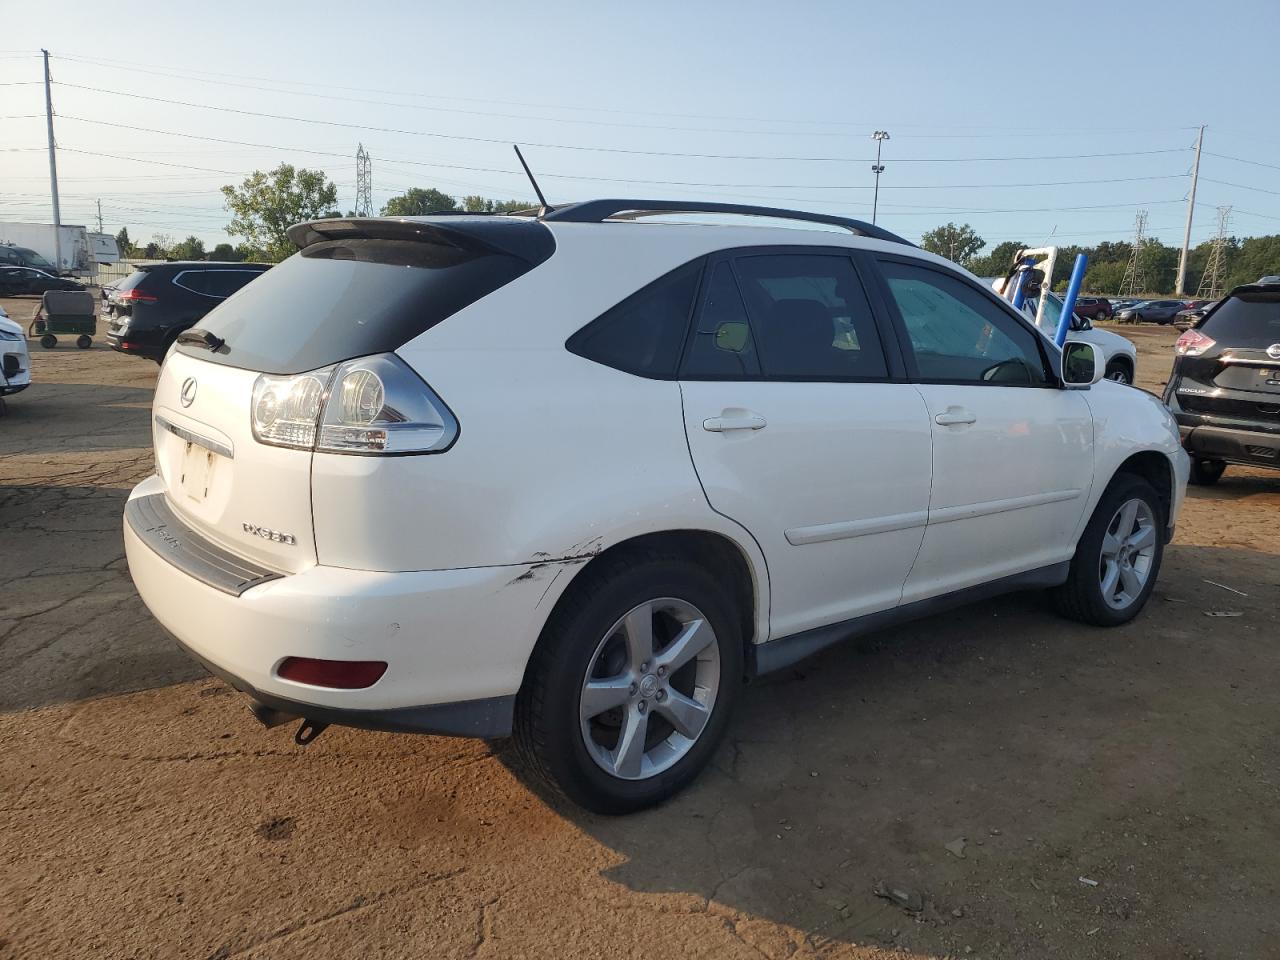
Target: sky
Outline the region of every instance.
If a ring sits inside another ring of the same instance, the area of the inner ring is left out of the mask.
[[[49,49],[63,222],[96,226],[99,199],[105,231],[127,227],[134,241],[194,234],[210,245],[228,240],[220,186],[284,162],[328,172],[344,212],[354,206],[357,143],[371,153],[374,207],[413,185],[504,199],[533,197],[509,144],[519,142],[551,203],[601,197],[700,199],[785,206],[871,219],[875,130],[887,130],[877,222],[912,240],[945,221],[969,222],[990,246],[1003,240],[1089,244],[1131,238],[1136,210],[1149,211],[1148,233],[1173,246],[1181,242],[1197,127],[1206,125],[1192,243],[1212,237],[1218,205],[1233,205],[1231,233],[1245,236],[1280,232],[1280,131],[1275,130],[1275,38],[1280,32],[1277,0],[1116,0],[1050,5],[1051,17],[1011,13],[1008,2],[754,2],[469,2],[251,3],[125,7],[68,1],[0,1],[0,220],[51,222],[41,48]]]

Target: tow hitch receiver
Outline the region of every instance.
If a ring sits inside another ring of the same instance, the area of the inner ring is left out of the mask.
[[[326,730],[329,724],[304,718],[294,736],[295,743],[300,746],[305,746],[311,743],[322,733]]]

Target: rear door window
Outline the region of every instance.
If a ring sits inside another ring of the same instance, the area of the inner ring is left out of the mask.
[[[847,256],[800,253],[740,257],[734,262],[751,319],[765,379],[838,381],[887,378],[888,370],[870,305],[851,260]]]
[[[210,294],[221,298],[227,298],[256,278],[262,275],[263,271],[233,270],[206,271],[206,285]]]

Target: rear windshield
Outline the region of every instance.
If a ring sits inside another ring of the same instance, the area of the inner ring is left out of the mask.
[[[179,351],[200,359],[268,373],[298,373],[354,357],[392,351],[443,320],[527,272],[533,266],[521,257],[417,240],[351,238],[316,242],[262,275],[215,308],[197,324],[226,342],[216,353],[193,345],[179,345]]]
[[[1231,346],[1251,348],[1264,348],[1280,342],[1280,291],[1272,292],[1248,292],[1229,297],[1215,310],[1204,319],[1200,329],[1223,346]]]
[[[114,289],[118,292],[127,291],[135,288],[150,276],[147,271],[137,270],[120,283]]]

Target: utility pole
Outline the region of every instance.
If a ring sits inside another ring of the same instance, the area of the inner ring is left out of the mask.
[[[872,224],[876,223],[878,203],[878,188],[880,175],[885,169],[881,162],[881,150],[883,141],[890,139],[888,131],[878,130],[873,133],[873,138],[877,144],[877,154],[876,161],[872,168],[875,178],[875,187],[873,199],[873,211]]]
[[[103,233],[103,224],[100,197],[97,201],[97,213],[98,233]]]
[[[1219,299],[1223,293],[1222,286],[1225,273],[1225,261],[1227,237],[1232,206],[1219,206],[1217,210],[1218,218],[1218,229],[1213,241],[1209,258],[1196,295],[1197,299]]]
[[[62,268],[61,255],[61,223],[56,161],[56,149],[52,116],[51,83],[48,51],[42,49],[46,108],[47,132],[52,204],[55,229],[55,270],[60,273]]]
[[[1191,176],[1191,183],[1187,205],[1187,212],[1183,243],[1175,285],[1175,296],[1180,296],[1184,294],[1184,288],[1191,236],[1198,179],[1198,173],[1205,126],[1200,125],[1195,150],[1195,156]]]
[[[360,142],[357,149],[356,160],[356,190],[355,215],[362,217],[368,217],[372,215],[372,186],[371,157]]]
[[[1121,286],[1121,294],[1128,297],[1147,292],[1147,282],[1145,273],[1143,252],[1146,244],[1145,232],[1149,213],[1145,210],[1138,210],[1135,217],[1135,235],[1131,254]]]

